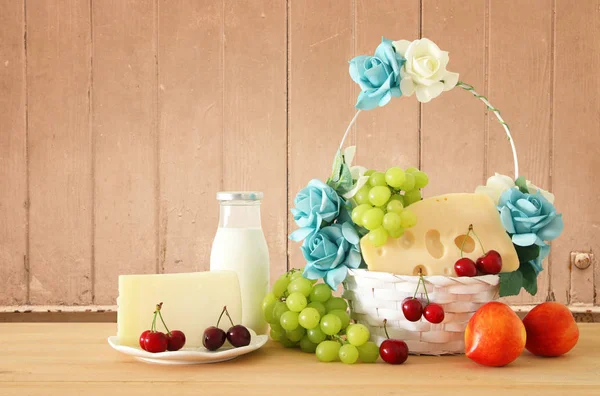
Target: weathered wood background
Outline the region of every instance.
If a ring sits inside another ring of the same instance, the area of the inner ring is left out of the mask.
[[[599,172],[600,166],[600,0],[339,0],[335,1],[233,0],[0,0],[0,305],[9,311],[25,306],[102,306],[115,304],[118,274],[206,270],[218,214],[215,191],[231,189],[264,190],[263,223],[270,250],[273,277],[289,266],[303,266],[298,247],[285,238],[294,225],[287,213],[295,194],[311,177],[326,178],[341,134],[352,117],[358,88],[349,78],[347,61],[356,55],[373,52],[383,35],[394,39],[428,37],[450,52],[450,68],[488,97],[511,125],[522,162],[522,174],[558,195],[557,206],[564,213],[566,228],[542,274],[542,290],[536,297],[522,296],[509,300],[515,304],[529,304],[553,298],[564,303],[585,305],[600,304],[595,290],[600,284],[600,265],[594,261],[583,271],[571,265],[571,251],[591,252],[600,250]],[[423,106],[413,98],[396,99],[386,107],[361,114],[350,140],[359,147],[358,162],[369,167],[419,166],[429,173],[431,182],[424,194],[470,191],[496,171],[511,174],[511,155],[501,127],[469,93],[456,89]]]

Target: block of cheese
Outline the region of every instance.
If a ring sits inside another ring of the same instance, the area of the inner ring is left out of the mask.
[[[424,275],[456,276],[453,265],[460,257],[460,247],[468,231],[469,225],[472,224],[485,249],[499,251],[503,263],[502,272],[510,272],[519,268],[518,256],[510,238],[501,223],[499,214],[491,199],[483,194],[460,193],[444,195],[428,198],[413,204],[407,208],[417,216],[417,224],[412,228],[407,229],[402,237],[394,239],[390,238],[384,246],[376,248],[364,236],[361,240],[362,255],[370,271],[387,272],[402,275],[417,275],[420,269]],[[476,261],[483,253],[475,237],[469,236],[464,245],[464,255]]]
[[[156,304],[163,302],[161,313],[169,329],[183,331],[186,336],[186,347],[202,346],[202,336],[205,329],[210,326],[215,326],[222,310],[225,305],[235,324],[239,324],[242,317],[242,310],[240,288],[237,274],[231,271],[206,272],[170,274],[124,275],[119,276],[118,317],[118,337],[121,344],[139,347],[139,337],[143,331],[150,329]],[[230,324],[225,316],[220,325],[226,331]],[[164,332],[163,326],[158,320],[157,329]]]

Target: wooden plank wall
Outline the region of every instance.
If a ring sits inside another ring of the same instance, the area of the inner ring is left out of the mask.
[[[600,74],[593,72],[600,61],[600,0],[533,0],[381,0],[261,0],[251,1],[217,0],[77,0],[0,0],[0,305],[4,311],[33,306],[109,307],[115,303],[117,274],[207,270],[210,246],[219,218],[215,192],[225,189],[264,190],[263,223],[271,254],[272,278],[288,268],[304,265],[297,246],[285,237],[295,226],[288,213],[296,193],[310,178],[326,178],[341,135],[352,117],[358,88],[349,78],[347,61],[356,55],[372,53],[383,35],[392,39],[429,37],[451,53],[449,68],[490,98],[512,127],[520,155],[522,173],[542,187],[554,190],[565,219],[565,234],[556,242],[537,297],[525,295],[507,300],[514,304],[531,304],[549,299],[592,306],[600,280],[600,266],[595,259],[587,270],[572,267],[571,252],[592,252],[600,250],[599,190],[595,179],[600,170]],[[393,101],[389,106],[361,114],[348,142],[358,146],[357,162],[372,168],[419,166],[431,175],[425,195],[472,190],[494,172],[512,174],[509,146],[496,119],[466,92],[456,89],[423,106],[413,98]]]

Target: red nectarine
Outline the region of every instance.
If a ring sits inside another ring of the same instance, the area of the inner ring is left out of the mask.
[[[539,356],[555,357],[569,352],[577,343],[579,336],[579,329],[571,313],[567,307],[562,304],[555,302],[545,302],[535,307],[527,314],[523,320],[527,334],[526,348],[532,353]]]

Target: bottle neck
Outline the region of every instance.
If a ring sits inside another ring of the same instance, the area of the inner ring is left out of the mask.
[[[234,200],[230,201],[220,201],[220,213],[219,228],[261,228],[260,201],[251,201]]]

